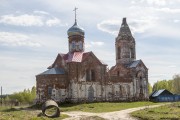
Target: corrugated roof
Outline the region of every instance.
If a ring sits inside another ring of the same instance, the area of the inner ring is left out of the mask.
[[[129,68],[131,68],[135,67],[139,64],[141,60],[135,60],[137,61],[133,61],[129,66]]]
[[[158,91],[156,90],[154,91],[148,96],[152,97],[152,95],[156,92]]]
[[[153,95],[152,93],[152,97],[156,97],[160,95],[161,93],[165,91],[165,89],[163,89],[156,91]]]
[[[56,74],[65,74],[65,73],[64,69],[60,68],[52,68],[38,75],[43,75]]]
[[[68,53],[66,58],[65,56],[64,58],[67,63],[68,62],[82,62],[82,60],[83,52],[76,52],[72,53]]]

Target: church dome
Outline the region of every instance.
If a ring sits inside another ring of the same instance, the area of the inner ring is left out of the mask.
[[[69,28],[67,32],[68,36],[79,35],[84,36],[85,33],[83,28],[82,28],[78,25],[76,21],[75,21],[74,25],[70,28]]]

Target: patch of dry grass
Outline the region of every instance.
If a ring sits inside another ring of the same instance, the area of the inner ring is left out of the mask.
[[[61,120],[70,116],[63,114],[60,115],[60,117],[51,119],[44,116],[42,114],[40,110],[31,109],[21,108],[16,109],[18,108],[5,107],[1,107],[0,110],[0,120]]]
[[[180,102],[175,102],[177,103],[174,103],[162,106],[155,108],[151,108],[138,111],[131,113],[132,116],[135,117],[145,120],[180,120]]]

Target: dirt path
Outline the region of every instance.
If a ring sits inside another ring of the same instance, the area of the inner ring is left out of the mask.
[[[107,120],[138,120],[134,118],[129,115],[129,113],[139,110],[143,109],[148,108],[158,107],[163,105],[165,104],[160,104],[162,105],[154,105],[141,107],[133,108],[128,109],[119,111],[112,112],[100,113],[93,113],[85,112],[77,111],[67,112],[63,112],[63,114],[66,114],[72,117],[64,119],[65,120],[79,120],[88,116],[98,116],[103,118]]]

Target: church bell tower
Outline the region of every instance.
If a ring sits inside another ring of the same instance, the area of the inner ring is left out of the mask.
[[[124,17],[119,31],[118,37],[117,35],[115,44],[116,52],[116,64],[128,64],[135,60],[136,60],[135,44],[135,40],[132,35],[129,27],[126,21],[126,17],[125,19]]]
[[[69,41],[69,52],[84,52],[84,33],[85,35],[84,29],[79,26],[77,22],[76,16],[76,12],[77,8],[74,9],[75,13],[75,21],[74,25],[70,28],[69,28],[67,32]]]

